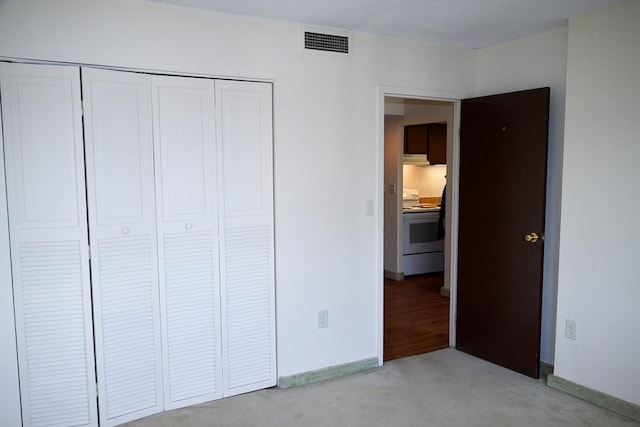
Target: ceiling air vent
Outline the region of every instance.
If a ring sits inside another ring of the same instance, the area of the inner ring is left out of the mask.
[[[311,28],[307,27],[302,29],[304,41],[303,47],[305,52],[312,53],[319,53],[342,56],[350,54],[350,42],[351,40],[350,33],[341,31],[330,30],[321,28]]]

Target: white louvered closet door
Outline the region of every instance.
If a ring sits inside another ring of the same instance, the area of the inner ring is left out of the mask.
[[[151,93],[151,79],[148,75],[97,69],[83,68],[82,76],[85,116],[84,121],[85,131],[88,209],[91,246],[92,280],[94,311],[96,358],[99,392],[100,422],[102,426],[110,426],[163,411],[162,365],[157,260]]]
[[[220,334],[218,254],[215,174],[214,93],[214,81],[207,79],[153,76],[154,138],[159,265],[163,338],[165,409],[172,409],[215,399],[221,397],[221,339]]]
[[[216,87],[219,195],[221,194],[220,216],[222,313],[225,397],[276,385],[274,256],[272,150],[272,106],[271,85],[267,83],[228,81],[216,81]]]
[[[97,415],[88,252],[79,68],[73,67],[15,64],[0,64],[3,121],[16,327],[23,422],[25,426],[75,425],[80,426],[97,425]]]

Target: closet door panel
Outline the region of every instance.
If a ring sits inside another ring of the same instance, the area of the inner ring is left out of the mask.
[[[83,73],[83,84],[85,92],[86,129],[90,148],[86,151],[92,154],[89,159],[93,171],[89,176],[92,182],[93,202],[92,207],[96,214],[96,224],[101,226],[125,223],[148,223],[149,219],[154,217],[154,205],[153,188],[152,127],[150,96],[150,76],[120,72],[84,68]]]
[[[221,146],[223,170],[224,217],[228,219],[235,217],[257,216],[270,217],[272,208],[272,189],[271,116],[270,111],[271,107],[270,94],[266,91],[271,87],[266,83],[220,81],[217,104],[219,109],[220,119]]]
[[[217,123],[219,170],[219,192],[224,195],[224,203],[220,206],[221,226],[221,254],[222,308],[225,390],[227,396],[273,386],[276,382],[274,258],[273,209],[271,85],[266,83],[219,81],[216,86]]]
[[[0,64],[0,74],[7,188],[18,356],[23,421],[24,425],[97,425],[97,418],[88,251],[79,69],[75,67],[66,67],[18,64]]]
[[[157,256],[151,101],[151,79],[147,75],[95,69],[83,69],[83,83],[87,164],[87,176],[92,264],[93,295],[95,316],[96,350],[101,425],[113,425],[162,411],[163,407],[162,369]]]
[[[163,338],[165,409],[171,409],[211,400],[221,397],[220,332],[217,223],[215,189],[214,80],[203,79],[153,76],[154,132],[158,231]]]
[[[32,78],[12,76],[8,82],[9,90],[3,91],[11,110],[7,111],[9,118],[6,124],[7,130],[19,145],[8,146],[13,175],[14,222],[20,228],[45,227],[78,227],[81,216],[77,164],[83,157],[77,158],[78,140],[82,142],[82,133],[78,134],[73,122],[76,118],[72,116],[74,104],[72,84],[77,82],[49,77],[43,78],[36,83]],[[5,68],[11,64],[4,64]]]
[[[172,77],[162,78],[155,75],[154,80],[156,84],[154,88],[157,124],[156,147],[160,155],[159,160],[160,195],[162,200],[162,220],[168,222],[199,219],[209,224],[213,217],[212,207],[215,188],[212,184],[213,165],[212,160],[214,142],[213,123],[215,119],[213,112],[213,80]]]

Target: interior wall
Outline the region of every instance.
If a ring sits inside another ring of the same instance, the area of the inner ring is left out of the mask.
[[[572,19],[569,23],[566,113],[558,291],[555,375],[640,406],[640,264],[637,259],[640,251],[640,119],[640,1],[632,0]],[[576,321],[576,340],[565,338],[565,319]]]
[[[0,1],[0,57],[84,63],[121,67],[274,81],[274,146],[278,376],[285,376],[378,356],[380,346],[378,332],[381,317],[378,290],[382,283],[382,249],[377,238],[382,210],[382,176],[375,167],[380,163],[377,142],[377,87],[386,86],[469,96],[475,92],[476,51],[435,46],[428,43],[353,33],[353,50],[350,56],[340,57],[300,52],[300,25],[143,2],[90,2],[79,0]],[[318,329],[318,311],[327,309],[330,328]],[[365,216],[365,199],[373,199],[376,210],[373,216]],[[11,284],[2,282],[3,289]]]
[[[556,29],[478,50],[478,67],[477,84],[479,96],[529,89],[539,87],[550,87],[550,106],[547,181],[543,286],[541,348],[541,361],[554,364],[555,325],[556,313],[558,257],[558,249],[560,233],[560,215],[565,107],[567,39],[567,27]]]
[[[408,188],[417,189],[419,193],[420,197],[440,197],[446,181],[446,177],[447,169],[445,165],[420,166],[410,165],[405,165],[403,168],[403,187]]]
[[[401,158],[398,154],[401,149],[403,127],[404,115],[385,115],[384,122],[384,218],[384,270],[389,272],[398,273],[402,272],[402,236],[401,229],[398,225],[402,218],[402,214],[399,210],[402,196],[402,185],[399,179],[402,167]]]

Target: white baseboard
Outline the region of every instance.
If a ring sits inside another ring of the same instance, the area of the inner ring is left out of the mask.
[[[378,360],[376,357],[353,362],[329,367],[321,369],[278,378],[278,388],[284,389],[301,386],[331,379],[342,377],[369,370],[378,367]]]
[[[554,375],[550,373],[547,377],[547,385],[552,388],[556,389],[593,404],[611,410],[634,420],[640,422],[640,406],[578,384]]]
[[[396,272],[384,269],[384,276],[385,278],[393,280],[398,281],[404,280],[405,275],[401,272]]]

